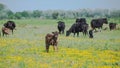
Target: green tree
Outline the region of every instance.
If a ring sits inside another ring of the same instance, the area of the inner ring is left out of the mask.
[[[113,17],[120,17],[120,10],[114,10],[110,12],[110,16]]]
[[[58,12],[53,12],[52,15],[53,19],[57,19],[59,14]]]
[[[7,11],[8,19],[13,19],[14,17],[14,13],[10,10]]]
[[[42,15],[42,11],[36,10],[34,10],[32,16],[33,14],[33,17],[37,18],[41,16]]]
[[[5,5],[0,3],[0,11],[4,10],[6,7]]]
[[[21,19],[22,17],[21,12],[16,12],[15,15],[16,20],[17,19]]]
[[[5,5],[0,3],[0,19],[4,19],[7,18],[6,7]]]
[[[21,11],[21,16],[25,18],[29,18],[30,16],[28,12],[29,11],[23,11],[22,13]]]

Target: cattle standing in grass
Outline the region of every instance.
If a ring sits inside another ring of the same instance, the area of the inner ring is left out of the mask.
[[[60,35],[61,33],[62,31],[62,34],[64,34],[65,24],[64,22],[60,21],[58,23],[58,27],[57,25],[59,32]]]
[[[6,28],[7,27],[2,27],[2,32],[3,36],[6,35],[6,36],[9,35],[10,29]]]
[[[58,49],[58,45],[57,47],[58,41],[57,42],[58,38],[58,34],[60,33],[56,32],[52,32],[52,34],[47,34],[45,37],[46,50],[48,53],[49,51],[49,46],[52,45],[54,50],[57,51]]]
[[[4,24],[4,27],[9,28],[11,31],[12,29],[12,35],[13,33],[14,28],[15,30],[16,24],[12,21],[6,21],[8,22]]]
[[[116,29],[116,25],[118,24],[114,23],[109,23],[109,27],[111,31],[112,30]]]
[[[93,30],[94,28],[96,32],[96,28],[100,29],[101,28],[102,30],[103,23],[108,24],[108,22],[106,18],[102,18],[98,19],[93,19],[91,22],[91,26]]]
[[[78,23],[74,23],[70,28],[70,29],[66,31],[66,36],[68,36],[72,33],[74,33],[74,38],[76,33],[77,33],[77,38],[79,36],[79,32],[83,32],[83,35],[85,35],[89,32],[87,32],[88,28],[88,24],[83,24],[80,28]]]
[[[86,23],[86,19],[84,18],[79,18],[81,19],[76,19],[76,24],[75,22],[67,32],[66,30],[66,36],[69,36],[71,34],[69,33],[74,33],[74,37],[77,32],[77,36],[79,36],[79,32],[83,32],[83,35],[85,35],[89,32],[87,31],[88,29],[88,24]]]

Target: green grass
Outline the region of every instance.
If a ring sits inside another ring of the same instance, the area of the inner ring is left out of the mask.
[[[66,37],[64,33],[64,35],[59,35],[59,42],[58,44],[59,50],[58,52],[54,52],[52,46],[50,48],[50,52],[48,53],[45,52],[45,35],[54,31],[58,31],[57,28],[57,21],[59,20],[33,19],[29,19],[25,20],[13,20],[15,21],[17,25],[16,30],[15,30],[13,35],[11,34],[7,37],[0,37],[0,68],[65,68],[106,68],[104,67],[111,68],[119,68],[120,64],[120,30],[115,30],[111,31],[108,29],[104,31],[103,29],[102,32],[94,33],[94,38],[92,39],[91,40],[88,36],[84,37],[81,32],[79,37],[73,37],[73,34],[72,34],[68,37]],[[70,19],[72,20],[67,19],[69,20],[62,20],[66,22],[66,27],[65,31],[68,30],[71,25],[75,22],[75,19]],[[1,20],[0,23],[0,29],[2,26],[3,22],[5,22],[8,20]],[[119,22],[119,19],[114,19],[117,23]],[[88,22],[92,19],[91,18],[87,18]],[[102,28],[107,27],[108,27],[108,25],[106,25]],[[113,19],[111,19],[108,21],[112,21]]]

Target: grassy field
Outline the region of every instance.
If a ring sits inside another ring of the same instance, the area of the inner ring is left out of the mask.
[[[29,19],[25,20],[12,20],[15,21],[17,26],[15,30],[13,36],[11,33],[9,36],[5,37],[0,37],[0,68],[120,68],[120,30],[117,30],[111,31],[108,29],[104,31],[103,29],[102,32],[94,33],[94,38],[92,39],[91,40],[88,36],[84,37],[81,32],[79,37],[73,37],[73,34],[72,34],[68,37],[66,37],[64,33],[64,35],[59,35],[59,41],[58,45],[59,49],[58,52],[55,52],[54,53],[52,45],[50,48],[50,52],[48,53],[45,52],[45,35],[54,31],[57,31],[57,21],[59,20],[55,20],[37,19]],[[68,20],[62,20],[66,22],[66,27],[65,31],[69,29],[71,25],[75,22],[75,19],[70,19]],[[109,22],[114,22],[118,23],[117,27],[120,27],[119,22],[120,24],[120,19],[108,19]],[[1,20],[0,23],[0,28],[3,26],[1,25],[7,21],[8,20]],[[90,18],[86,20],[89,23],[91,19]],[[104,25],[104,27],[108,27],[108,25]]]

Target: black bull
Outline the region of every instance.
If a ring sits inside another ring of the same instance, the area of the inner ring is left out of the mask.
[[[57,28],[58,28],[60,35],[61,33],[64,34],[65,27],[65,23],[61,21],[57,22],[58,24]]]
[[[66,30],[66,36],[68,36],[72,33],[74,33],[74,37],[77,32],[77,36],[79,36],[79,32],[83,32],[83,35],[85,35],[89,32],[87,32],[88,28],[88,24],[81,24],[81,28],[79,23],[74,23],[70,28],[67,32]]]
[[[101,18],[99,19],[93,19],[91,22],[91,27],[94,31],[95,28],[96,31],[96,28],[100,29],[101,27],[101,30],[104,23],[107,24],[108,24],[107,18]]]

